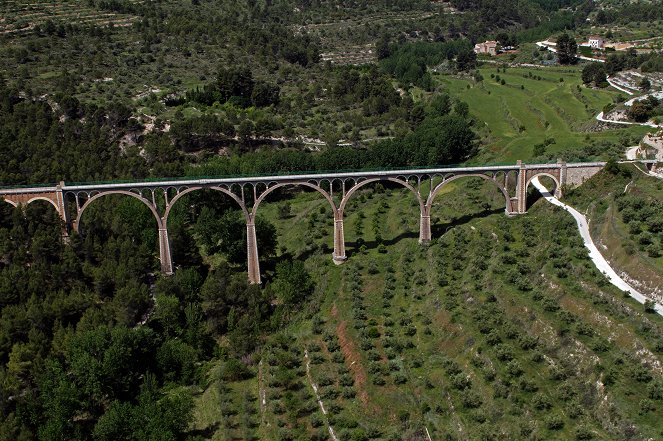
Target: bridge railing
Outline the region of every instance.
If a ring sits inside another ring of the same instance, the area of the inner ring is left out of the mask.
[[[212,175],[191,175],[176,177],[145,178],[130,180],[93,181],[83,182],[67,182],[67,186],[90,185],[104,185],[117,184],[140,183],[150,183],[168,181],[180,181],[210,179],[232,179],[277,177],[306,176],[319,175],[322,177],[335,174],[358,173],[368,173],[391,172],[422,170],[428,170],[471,167],[489,167],[514,166],[517,164],[511,163],[491,163],[489,164],[456,164],[429,166],[414,166],[405,168],[401,167],[395,168],[388,167],[378,168],[344,169],[325,170],[295,171],[263,172],[260,173]]]
[[[21,189],[54,189],[55,187],[52,182],[48,184],[24,184],[8,185],[4,185],[0,186],[0,191],[4,190]]]
[[[192,175],[166,178],[160,177],[151,177],[139,179],[119,179],[102,181],[72,182],[65,183],[65,188],[70,187],[119,186],[130,185],[174,183],[207,180],[231,180],[236,179],[241,180],[269,178],[305,177],[311,179],[323,178],[342,175],[366,173],[373,174],[382,172],[387,173],[434,172],[438,170],[449,170],[469,168],[484,169],[498,168],[502,167],[516,169],[517,164],[509,162],[495,162],[497,163],[477,164],[470,163],[427,166],[414,166],[406,168],[393,168],[389,167],[377,168],[295,171],[269,172],[245,174],[209,175]],[[4,190],[33,189],[45,189],[54,190],[54,186],[50,184],[22,185],[0,186],[0,193]],[[604,162],[585,162],[581,163],[567,163],[567,167],[597,166],[605,164]],[[538,162],[534,164],[524,164],[528,168],[544,167],[557,164],[557,160],[547,162]]]
[[[66,183],[67,187],[78,186],[99,186],[119,184],[145,184],[165,182],[175,182],[197,180],[220,180],[281,177],[304,176],[318,176],[322,178],[331,175],[358,173],[400,172],[421,171],[429,171],[449,169],[468,168],[511,167],[516,167],[517,164],[509,162],[497,162],[478,164],[470,163],[427,166],[413,166],[405,168],[400,167],[396,168],[389,167],[375,168],[296,171],[267,172],[246,174],[206,175],[191,175],[176,177],[161,177],[134,179],[119,179],[100,181],[89,181],[85,182],[75,181]],[[34,188],[40,187],[53,188],[53,184],[37,184],[35,185],[22,185],[0,186],[0,191],[7,189]],[[555,164],[557,162],[553,161],[548,163],[540,163],[535,165]]]

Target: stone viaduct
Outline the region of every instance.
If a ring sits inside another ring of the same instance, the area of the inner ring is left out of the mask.
[[[156,181],[99,183],[69,185],[62,182],[55,186],[0,188],[0,198],[14,206],[26,205],[38,200],[46,201],[54,206],[63,222],[63,237],[73,231],[80,232],[82,215],[87,207],[96,200],[108,195],[121,194],[139,200],[151,210],[157,223],[159,235],[159,253],[162,273],[169,275],[174,272],[167,226],[169,215],[175,203],[186,194],[203,189],[219,191],[235,201],[245,217],[247,234],[248,278],[251,283],[261,283],[255,225],[254,221],[259,207],[269,194],[282,187],[301,186],[317,191],[328,201],[334,216],[334,261],[340,263],[346,259],[343,221],[345,207],[354,193],[369,184],[382,181],[390,182],[407,188],[417,200],[420,213],[420,244],[431,241],[430,210],[437,194],[449,183],[461,178],[476,177],[494,184],[504,197],[505,212],[508,216],[526,213],[527,190],[532,179],[537,176],[547,176],[553,179],[556,185],[555,195],[560,196],[563,189],[579,185],[604,167],[605,162],[577,163],[566,163],[561,160],[553,164],[525,164],[519,161],[514,165],[480,166],[463,166],[402,170],[366,171],[295,175],[168,180]],[[655,169],[656,161],[638,161],[650,169]]]

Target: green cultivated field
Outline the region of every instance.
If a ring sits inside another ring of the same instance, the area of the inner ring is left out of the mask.
[[[261,205],[262,215],[276,223],[281,251],[305,259],[317,289],[298,320],[270,339],[255,360],[263,360],[258,381],[225,384],[226,400],[237,404],[245,394],[256,397],[251,408],[260,409],[259,398],[263,393],[267,400],[260,413],[253,416],[251,438],[235,413],[210,424],[213,439],[329,439],[326,424],[330,423],[339,439],[426,439],[427,429],[432,439],[645,439],[663,436],[659,415],[663,410],[663,374],[652,367],[663,355],[663,321],[609,285],[590,262],[571,217],[541,200],[534,203],[527,215],[507,219],[496,190],[470,178],[456,182],[456,187],[439,197],[433,211],[434,242],[427,248],[417,244],[417,211],[410,193],[397,189],[359,191],[347,211],[346,226],[349,261],[339,267],[332,263],[330,253],[332,226],[326,201],[310,192],[291,199],[292,216],[279,220],[279,202]],[[321,414],[306,376],[304,351],[308,350],[311,377],[317,386],[328,415]],[[215,402],[209,400],[209,390],[220,386],[214,382],[198,401],[200,415]],[[656,185],[644,177],[638,186]],[[608,177],[597,176],[598,185]]]
[[[595,133],[595,117],[605,105],[611,102],[619,93],[612,90],[595,90],[581,86],[580,69],[551,67],[546,69],[526,68],[506,68],[506,74],[501,68],[485,66],[479,70],[484,80],[478,84],[470,78],[462,79],[445,75],[436,77],[443,88],[448,89],[449,93],[468,103],[471,114],[477,118],[479,125],[485,124],[485,139],[487,144],[477,161],[500,159],[506,161],[532,158],[534,146],[551,138],[555,141],[546,148],[546,154],[553,155],[563,152],[579,150],[585,147],[592,141],[609,144],[628,144],[647,132],[642,127],[611,129]],[[501,84],[502,78],[506,84]]]

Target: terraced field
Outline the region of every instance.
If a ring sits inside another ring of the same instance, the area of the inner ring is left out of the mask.
[[[341,65],[359,65],[377,62],[377,54],[375,48],[375,41],[381,29],[403,28],[403,33],[409,27],[415,29],[427,20],[434,19],[443,13],[443,9],[437,7],[429,11],[392,12],[370,13],[363,15],[349,16],[335,20],[323,21],[317,18],[311,23],[293,26],[294,32],[310,34],[319,38],[322,46],[321,60]],[[412,34],[416,40],[427,40],[426,36],[416,32]]]
[[[64,1],[60,0],[48,0],[39,2],[19,0],[5,0],[0,5],[0,35],[15,35],[32,31],[38,26],[45,26],[49,21],[56,25],[69,25],[85,27],[96,26],[115,26],[122,27],[129,26],[139,18],[128,14],[120,14],[91,7],[87,1],[79,0]],[[140,4],[139,0],[134,1]]]
[[[276,221],[282,250],[304,260],[318,287],[300,318],[276,335],[271,336],[260,354],[255,354],[254,379],[249,383],[227,383],[228,401],[239,402],[242,393],[255,397],[251,408],[261,409],[250,439],[332,439],[329,428],[338,439],[424,440],[429,439],[656,439],[663,435],[659,414],[663,409],[663,321],[610,286],[591,264],[570,216],[546,203],[535,203],[527,215],[510,219],[502,215],[496,191],[470,179],[443,195],[434,209],[434,243],[429,247],[418,246],[410,194],[394,189],[361,191],[348,212],[349,262],[335,267],[329,255],[331,229],[324,201],[307,193],[291,200],[294,217]],[[217,429],[211,439],[239,439],[240,424],[231,435]],[[263,215],[275,221],[279,203],[266,204]],[[320,398],[326,413],[321,412],[316,393]]]
[[[619,145],[615,150],[615,155],[624,146],[637,144],[647,130],[640,127],[622,128],[600,127],[594,119],[606,104],[611,102],[620,94],[613,90],[595,90],[581,85],[579,70],[575,69],[549,67],[545,69],[527,68],[500,68],[491,66],[479,69],[484,81],[477,83],[472,80],[443,75],[436,76],[440,84],[451,94],[468,103],[471,112],[483,126],[487,146],[480,156],[490,161],[496,158],[513,161],[535,156],[534,146],[549,139],[545,152],[553,155],[563,151],[577,151],[593,143]]]

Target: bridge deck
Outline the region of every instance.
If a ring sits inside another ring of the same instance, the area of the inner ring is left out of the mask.
[[[467,166],[460,166],[433,168],[419,168],[395,170],[362,170],[343,172],[295,174],[289,175],[221,177],[217,178],[190,178],[136,181],[132,182],[94,182],[69,185],[65,184],[59,188],[64,191],[99,190],[120,190],[134,188],[149,188],[160,187],[206,185],[221,185],[259,183],[276,183],[296,181],[345,179],[362,177],[363,178],[384,178],[389,177],[434,175],[456,173],[470,174],[474,172],[479,173],[505,171],[517,171],[522,167],[516,163],[511,165]],[[0,187],[0,194],[17,194],[55,192],[58,188],[54,186],[38,186],[36,187]],[[531,170],[559,167],[559,163],[547,163],[543,164],[523,164],[524,169]],[[590,167],[603,166],[606,162],[587,162],[583,163],[567,163],[566,168]],[[641,163],[652,163],[657,161],[637,161]]]

